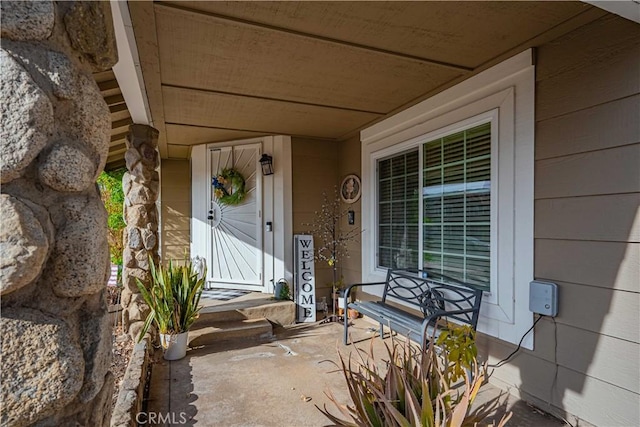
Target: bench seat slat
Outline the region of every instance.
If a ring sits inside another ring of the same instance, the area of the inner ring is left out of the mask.
[[[395,331],[403,336],[408,336],[415,341],[422,344],[422,326],[424,319],[413,315],[395,307],[387,305],[379,301],[367,301],[363,302],[354,302],[349,304],[349,308],[353,308],[360,313],[373,319]],[[439,331],[435,331],[433,327],[429,326],[427,329],[427,337],[432,337],[435,332],[435,337],[439,336]]]
[[[418,317],[391,306],[382,303],[377,301],[367,301],[365,302],[358,302],[350,303],[349,307],[355,309],[361,313],[369,316],[375,318],[383,323],[387,320],[402,324],[408,327],[412,327],[417,330],[421,329],[422,319]]]

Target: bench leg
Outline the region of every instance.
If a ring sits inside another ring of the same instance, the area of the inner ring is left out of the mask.
[[[346,308],[345,310],[344,316],[344,345],[348,345],[348,325],[349,319]]]
[[[473,374],[473,370],[468,368],[465,368],[466,373],[470,384],[473,382],[474,378]]]
[[[384,333],[383,324],[384,323],[380,322],[380,331],[379,329],[380,335],[380,337],[383,341],[384,337]]]

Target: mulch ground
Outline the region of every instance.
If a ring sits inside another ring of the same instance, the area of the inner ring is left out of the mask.
[[[113,329],[113,343],[112,350],[113,356],[110,370],[113,374],[115,378],[115,385],[112,397],[112,410],[115,406],[119,390],[127,367],[129,362],[134,344],[131,339],[122,339],[122,327],[119,325]]]

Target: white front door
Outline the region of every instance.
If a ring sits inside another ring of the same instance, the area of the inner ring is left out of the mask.
[[[200,256],[207,260],[207,286],[253,290],[272,294],[274,283],[283,278],[293,284],[293,243],[291,167],[291,139],[285,136],[268,136],[240,141],[211,143],[204,145],[196,145],[191,148],[191,184],[190,257]],[[246,181],[247,197],[240,205],[224,206],[215,202],[211,179],[226,166],[233,165],[241,172]],[[274,175],[262,176],[259,159],[263,152],[273,156]]]
[[[261,143],[223,147],[209,148],[208,156],[210,176],[209,183],[209,216],[210,234],[208,239],[208,263],[209,287],[257,290],[263,290],[263,252],[261,211],[262,207],[262,178],[259,160],[261,152]],[[215,188],[210,182],[225,169],[233,168],[241,174],[245,181],[246,195],[239,204],[225,204],[215,196]]]

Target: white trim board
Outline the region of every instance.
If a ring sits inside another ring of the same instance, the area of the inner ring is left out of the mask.
[[[138,124],[153,125],[143,77],[134,33],[127,1],[110,0],[110,3],[113,17],[113,21],[118,52],[118,61],[112,68],[130,114],[134,123]]]
[[[608,0],[604,1],[582,0],[584,2],[604,10],[640,24],[640,0]]]

